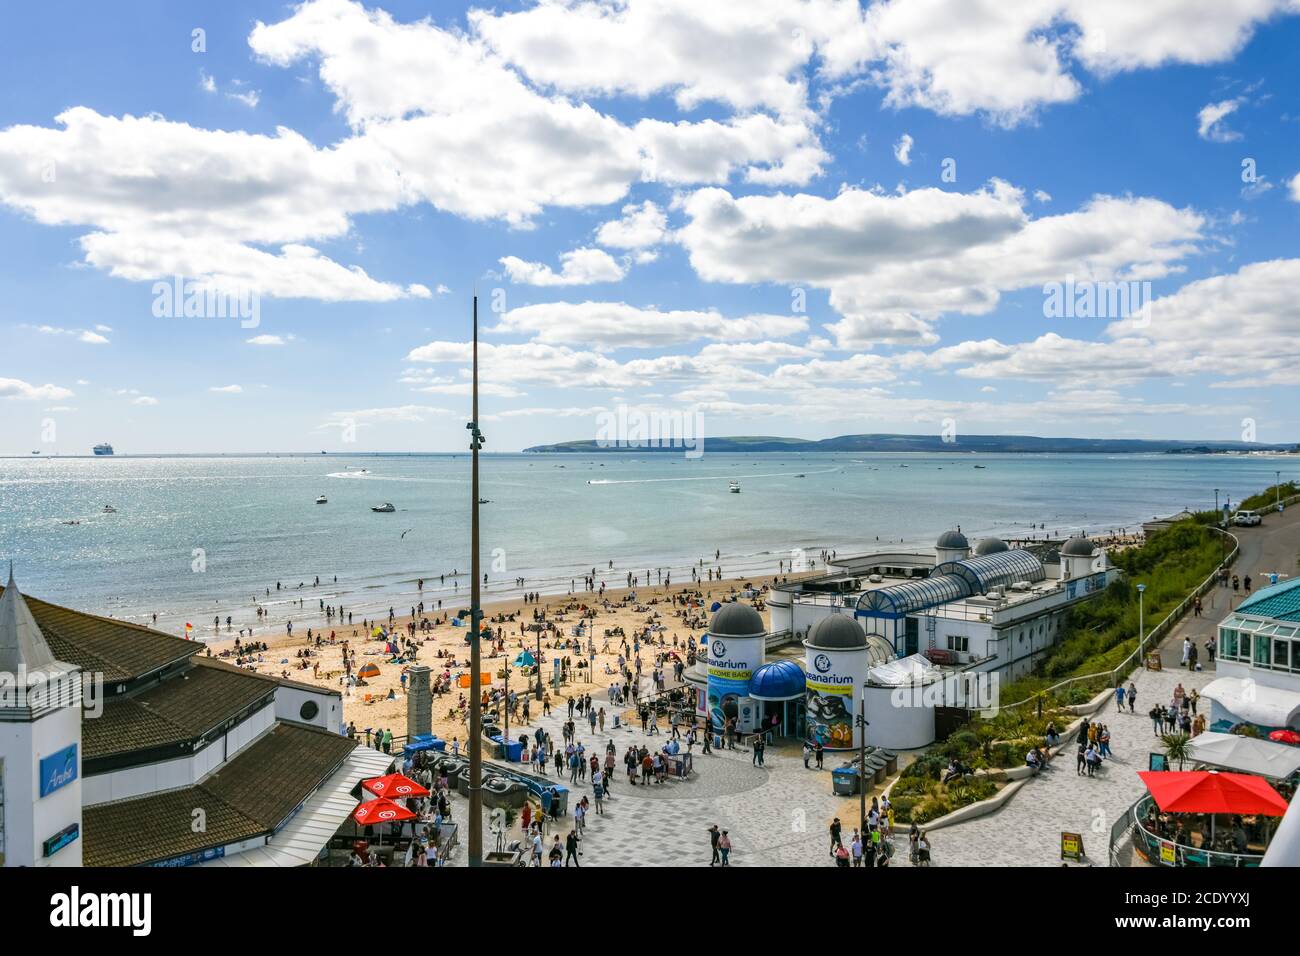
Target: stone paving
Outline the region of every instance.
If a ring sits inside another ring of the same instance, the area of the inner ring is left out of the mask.
[[[733,844],[731,864],[741,866],[831,865],[827,827],[832,817],[839,815],[850,833],[857,804],[831,794],[830,768],[839,762],[828,756],[824,771],[805,770],[799,746],[768,747],[764,767],[754,767],[749,749],[702,754],[697,746],[693,755],[695,772],[688,780],[670,778],[663,784],[629,786],[621,760],[616,766],[614,787],[601,815],[589,814],[581,859],[583,866],[707,866],[712,858],[707,828],[714,823],[728,832]],[[645,736],[639,726],[625,725],[592,734],[586,721],[575,717],[576,739],[603,758],[606,743],[612,739],[621,755],[630,743],[644,741],[652,750],[663,745],[665,734]],[[541,725],[560,742],[562,725],[567,718],[567,702],[561,701],[550,717],[535,718],[526,728],[527,733]],[[573,824],[572,807],[582,794],[592,793],[589,780],[570,785],[567,772],[560,778],[553,777],[571,788],[570,814],[561,821],[562,838]],[[462,820],[468,801],[456,796],[453,815]],[[522,840],[522,830],[517,822],[506,840]],[[452,865],[464,865],[463,846],[453,856]],[[485,842],[490,849],[492,838],[485,827]]]
[[[1110,727],[1112,755],[1094,778],[1076,774],[1075,746],[1068,743],[1051,764],[1051,768],[1025,784],[996,813],[935,831],[931,836],[933,865],[940,866],[1060,866],[1060,832],[1082,833],[1089,863],[1103,866],[1109,864],[1108,846],[1110,827],[1146,789],[1136,771],[1148,769],[1148,754],[1161,748],[1146,713],[1157,701],[1170,705],[1175,687],[1181,682],[1185,690],[1201,689],[1215,677],[1214,671],[1189,672],[1176,666],[1160,671],[1140,671],[1133,679],[1137,692],[1135,713],[1117,713],[1112,699],[1091,718]]]

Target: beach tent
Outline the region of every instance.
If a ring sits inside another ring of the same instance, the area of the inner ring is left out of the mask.
[[[714,601],[711,606],[709,611],[713,612],[717,612],[722,606],[720,602]]]
[[[431,791],[402,774],[398,773],[391,773],[362,781],[362,787],[369,792],[379,797],[399,798],[428,796]]]
[[[357,675],[360,678],[366,679],[380,676],[381,670],[375,663],[366,663],[358,670]]]
[[[1162,811],[1184,813],[1285,815],[1288,807],[1287,801],[1262,777],[1214,771],[1139,771],[1139,775]]]
[[[514,666],[528,667],[533,666],[536,662],[532,654],[525,649],[517,657],[514,662]]]
[[[352,814],[353,819],[359,824],[370,825],[414,819],[416,815],[404,806],[384,797],[371,800],[363,801]]]
[[[382,627],[376,626],[371,633],[371,637],[375,639],[381,639],[387,636],[386,633]]]

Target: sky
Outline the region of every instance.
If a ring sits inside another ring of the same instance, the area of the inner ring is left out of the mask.
[[[125,453],[465,450],[471,296],[479,294],[482,428],[489,452],[596,437],[617,408],[698,421],[707,435],[829,436],[877,432],[1290,441],[1300,438],[1300,82],[1300,0],[887,0],[657,0],[506,2],[490,8],[449,3],[241,2],[93,4],[53,1],[5,7],[0,35],[0,454],[86,454],[100,440]]]

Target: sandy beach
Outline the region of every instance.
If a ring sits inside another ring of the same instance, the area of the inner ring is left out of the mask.
[[[642,643],[643,674],[649,677],[657,651],[677,649],[684,661],[690,641],[696,641],[707,626],[712,602],[732,599],[747,589],[756,592],[751,602],[769,622],[763,599],[775,580],[798,580],[803,574],[606,590],[603,599],[589,592],[566,595],[542,595],[536,604],[518,598],[484,604],[484,620],[505,640],[505,651],[483,655],[483,672],[492,674],[492,688],[506,687],[502,666],[524,650],[537,654],[537,633],[521,633],[521,627],[533,623],[533,610],[558,626],[560,637],[542,634],[543,677],[549,680],[553,656],[580,657],[571,650],[554,651],[555,642],[570,638],[585,609],[596,611],[589,620],[597,651],[591,677],[572,677],[552,700],[588,693],[605,701],[607,688],[616,678],[605,671],[616,668],[622,639],[615,631],[620,628],[629,641],[652,625],[663,628],[655,633],[653,650]],[[406,696],[400,680],[407,664],[390,664],[384,639],[371,637],[374,625],[328,623],[325,614],[305,603],[300,617],[294,620],[292,636],[284,626],[259,628],[253,639],[268,648],[243,660],[244,665],[258,672],[338,690],[344,694],[344,716],[362,736],[366,730],[390,729],[395,736],[406,735]],[[455,685],[457,676],[469,670],[468,628],[449,623],[456,610],[416,615],[431,622],[432,630],[415,632],[419,663],[433,667],[433,677],[449,672],[454,689],[434,699],[432,729],[439,738],[466,740],[466,726],[461,715],[452,712],[464,690]],[[356,651],[356,666],[374,663],[381,672],[364,686],[346,687],[342,658],[344,640]],[[235,664],[235,634],[223,630],[220,637],[206,640],[211,655]],[[521,692],[527,680],[520,668],[509,668],[509,689]],[[406,635],[410,614],[396,617],[397,632]],[[690,595],[689,607],[673,601],[672,596]],[[310,648],[311,657],[297,656]]]

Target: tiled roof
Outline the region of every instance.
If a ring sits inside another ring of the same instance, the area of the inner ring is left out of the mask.
[[[134,866],[167,859],[251,838],[264,831],[262,826],[198,786],[164,791],[136,799],[84,807],[83,812],[84,843],[82,865],[92,867]],[[194,832],[195,810],[202,810],[205,817],[202,832]]]
[[[1252,615],[1281,620],[1300,621],[1300,577],[1260,589],[1240,604],[1236,610]]]
[[[274,829],[337,769],[356,744],[347,738],[310,727],[280,723],[197,786],[156,793],[135,799],[86,807],[82,813],[85,833],[84,860],[85,866],[133,866],[164,860],[256,837]],[[206,818],[204,832],[194,833],[195,810],[202,810]]]
[[[204,645],[164,634],[139,625],[89,614],[52,604],[24,595],[28,608],[57,659],[81,667],[84,672],[103,674],[106,683],[127,681],[151,672],[201,651]]]
[[[203,784],[205,789],[233,805],[269,829],[277,825],[298,805],[311,789],[342,763],[356,745],[355,741],[341,735],[311,727],[279,723],[253,744],[235,761],[210,776]],[[312,786],[305,789],[300,785],[306,768],[312,768]]]
[[[122,700],[107,703],[99,717],[87,715],[83,718],[83,748],[87,760],[193,740],[206,733],[273,691],[278,683],[273,679],[196,656],[193,666],[142,692]]]

